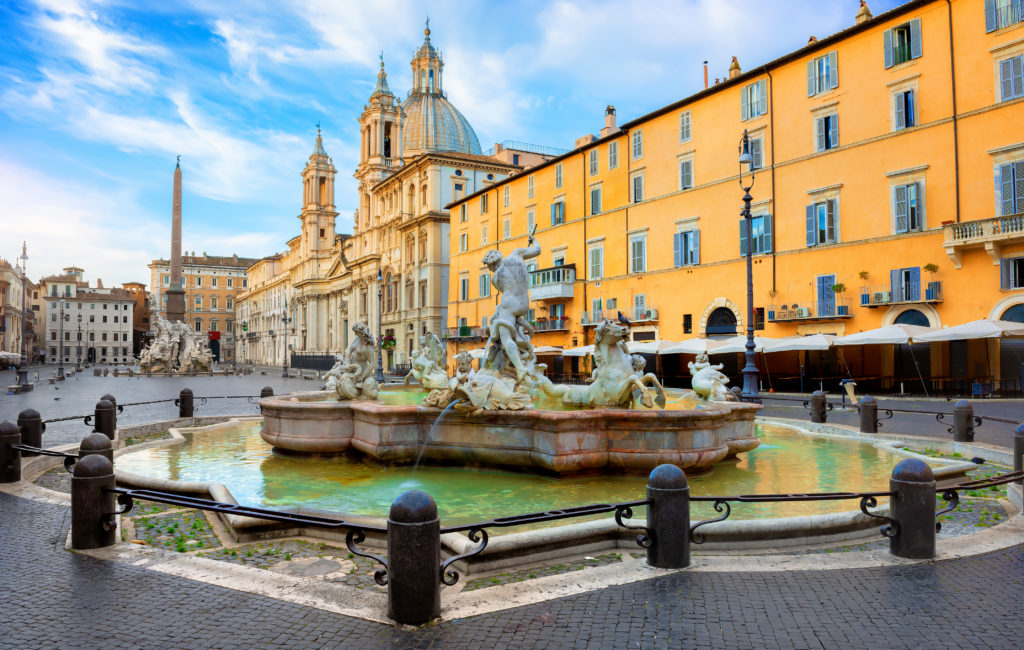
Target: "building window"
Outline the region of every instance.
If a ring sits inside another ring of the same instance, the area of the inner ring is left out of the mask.
[[[985,0],[985,8],[986,32],[991,32],[1020,22],[1024,22],[1024,1],[1020,0]]]
[[[922,47],[920,19],[914,19],[909,22],[886,31],[883,37],[884,57],[885,69],[889,68],[922,56]]]
[[[637,130],[632,133],[632,159],[640,159],[643,155],[643,143],[642,130]]]
[[[833,51],[826,55],[807,61],[807,93],[809,97],[835,89],[838,85],[837,52]]]
[[[480,214],[485,214],[488,210],[488,194],[484,193],[486,194],[481,195],[480,200]]]
[[[673,237],[674,267],[679,267],[699,264],[699,230],[692,229],[675,233]]]
[[[893,97],[894,107],[894,130],[899,130],[915,126],[916,122],[914,95],[914,90],[912,89],[895,93]]]
[[[591,187],[590,194],[590,214],[599,214],[601,211],[601,186]]]
[[[507,208],[510,204],[510,186],[506,184],[503,188],[503,206]]]
[[[229,311],[233,310],[233,298],[231,297],[227,297],[226,300],[226,309]]]
[[[589,280],[597,280],[603,278],[603,246],[599,245],[590,247],[589,252]]]
[[[679,161],[679,189],[682,190],[688,189],[693,187],[693,160],[691,159]]]
[[[233,278],[230,278],[230,277],[226,279],[227,287],[228,288],[233,288]]]
[[[512,159],[513,157],[513,165],[519,165],[520,163],[519,164],[520,155],[518,154],[513,154]]]
[[[215,311],[219,309],[219,300],[218,296],[211,296],[211,310]]]
[[[213,277],[212,279],[211,277],[211,286],[215,288],[218,287],[218,279],[217,277]],[[321,229],[321,236],[323,236],[323,232]]]
[[[692,314],[683,314],[683,326],[684,334],[692,334]]]
[[[1004,101],[1024,96],[1024,55],[1019,55],[999,62],[1000,77],[1001,99]]]
[[[772,241],[771,220],[770,215],[765,214],[751,217],[751,239],[753,243],[751,254],[755,255],[772,252]],[[740,255],[744,257],[747,253],[747,247],[748,243],[746,222],[745,219],[739,221],[740,233]]]
[[[535,210],[530,208],[527,212],[527,232],[531,235],[533,233],[535,226]]]
[[[481,227],[481,246],[486,245],[488,240],[488,231],[486,224]]]
[[[751,138],[749,142],[750,148],[750,152],[752,161],[750,167],[750,171],[763,168],[763,138]]]
[[[1001,290],[1015,290],[1024,289],[1024,257],[1019,257],[1015,258],[1000,259]]]
[[[465,222],[468,220],[467,211],[467,207],[465,203],[460,205],[460,222]]]
[[[759,81],[744,87],[741,92],[741,119],[745,121],[767,113],[767,101],[766,80],[763,79]]]
[[[996,181],[997,194],[996,199],[996,206],[1002,216],[1008,216],[1024,212],[1024,161],[1002,165],[997,168]]]
[[[564,201],[559,201],[551,204],[551,213],[550,217],[552,226],[564,223],[565,219],[564,208]]]
[[[203,303],[202,296],[195,296],[194,303],[196,309],[202,309]]]
[[[200,318],[196,318],[195,321],[195,326],[194,331],[198,332],[202,331],[202,319]]]
[[[608,146],[608,169],[612,169],[617,168],[618,163],[617,152],[617,141],[611,141]]]
[[[469,284],[468,277],[461,277],[460,280],[460,300],[468,300],[468,290]]]
[[[534,198],[535,192],[534,178],[532,175],[527,178],[527,194],[528,198]]]
[[[921,230],[923,226],[924,211],[923,190],[919,182],[893,186],[893,204],[895,232],[902,233]]]
[[[162,275],[162,283],[165,287],[169,285],[169,276],[167,275]]]
[[[598,151],[596,148],[589,151],[589,174],[593,176],[597,175],[599,170],[598,163]]]
[[[563,174],[562,163],[555,164],[555,188],[561,188],[563,184]]]
[[[816,137],[816,151],[820,152],[837,147],[839,143],[838,134],[838,116],[835,114],[818,117],[815,121]]]
[[[218,331],[218,320],[216,319],[211,319],[210,324],[210,331]]]
[[[633,175],[631,181],[632,198],[633,202],[640,202],[644,200],[644,177],[642,172]]]
[[[920,267],[911,267],[909,268],[893,269],[890,271],[891,295],[893,302],[915,302],[920,300],[921,271]]]
[[[680,136],[679,138],[680,142],[686,142],[691,140],[692,136],[692,132],[691,115],[690,111],[685,111],[680,114],[680,119],[679,128]]]
[[[459,237],[459,252],[466,252],[468,249],[468,234],[462,233]]]
[[[194,279],[195,281],[195,286],[197,287],[201,287],[202,285],[202,277],[197,275]]]
[[[490,296],[490,274],[484,273],[479,276],[479,288],[480,292],[479,294],[481,298],[488,297]]]
[[[646,271],[646,233],[630,236],[630,273],[642,273]]]
[[[839,239],[839,210],[838,199],[829,199],[824,201],[811,204],[806,207],[806,240],[807,246],[836,243]]]
[[[511,218],[506,218],[503,222],[503,239],[510,239],[511,235]]]

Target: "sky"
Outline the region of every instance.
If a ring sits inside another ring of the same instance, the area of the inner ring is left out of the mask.
[[[335,197],[338,233],[350,232],[357,199],[353,172],[358,162],[358,118],[375,84],[382,52],[392,89],[403,97],[411,86],[410,60],[423,39],[424,21],[429,15],[432,41],[444,58],[447,96],[472,124],[484,150],[505,139],[570,150],[576,137],[601,130],[605,105],[615,105],[620,124],[702,89],[704,59],[709,61],[709,77],[725,77],[733,54],[745,71],[805,45],[810,35],[824,37],[853,24],[859,0],[443,0],[431,2],[408,0],[149,1],[145,0],[0,0],[0,193],[0,257],[14,262],[27,240],[29,276],[36,280],[71,265],[83,267],[89,283],[149,282],[149,261],[169,255],[173,168],[180,154],[183,173],[183,250],[256,258],[282,251],[299,230],[301,172],[313,149],[317,122],[338,173]],[[904,0],[869,0],[876,16]]]

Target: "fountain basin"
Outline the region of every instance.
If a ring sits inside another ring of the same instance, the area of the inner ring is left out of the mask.
[[[632,410],[613,408],[562,411],[543,409],[516,411],[488,411],[473,417],[449,410],[434,428],[441,410],[417,405],[395,405],[366,401],[329,401],[327,392],[307,392],[263,399],[260,403],[264,418],[262,438],[276,449],[302,454],[358,453],[385,463],[413,463],[420,457],[441,464],[527,468],[553,474],[571,474],[597,470],[624,473],[645,473],[662,463],[672,463],[692,473],[704,470],[727,457],[753,449],[759,444],[753,421],[759,405],[740,403],[713,403],[700,408],[677,410]]]

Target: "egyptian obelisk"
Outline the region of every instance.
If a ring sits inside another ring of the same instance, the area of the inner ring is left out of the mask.
[[[182,177],[180,166],[180,156],[178,156],[178,163],[174,171],[173,186],[172,225],[169,287],[167,291],[166,317],[170,322],[183,321],[185,314],[185,297],[182,282],[181,233],[181,199]]]

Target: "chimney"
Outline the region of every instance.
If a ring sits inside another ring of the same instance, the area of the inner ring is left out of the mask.
[[[97,281],[96,288],[98,289],[102,289],[103,287],[102,279],[98,278],[97,279],[96,283]]]
[[[741,72],[741,69],[736,56],[733,56],[731,64],[729,68],[729,79],[731,79],[740,76]]]
[[[708,78],[708,61],[704,59],[703,63],[704,81],[704,88],[707,89],[709,85]]]
[[[494,151],[495,155],[496,155],[502,152],[504,148],[502,144],[498,143],[494,143]]]
[[[811,35],[808,40],[807,45],[812,44],[817,42],[818,40],[817,36]]]
[[[596,139],[592,134],[587,134],[576,139],[574,144],[574,148],[579,148],[588,144]]]
[[[616,109],[611,105],[607,105],[605,112],[605,126],[601,130],[600,134],[602,138],[618,130],[616,123]]]
[[[865,0],[860,0],[860,8],[856,15],[856,24],[860,24],[867,21],[872,19],[873,15],[867,5]]]

